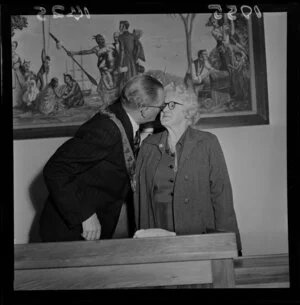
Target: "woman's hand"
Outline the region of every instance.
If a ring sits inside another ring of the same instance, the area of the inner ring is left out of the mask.
[[[137,238],[154,237],[167,237],[176,236],[176,234],[177,233],[166,230],[158,228],[155,228],[151,229],[143,229],[136,231],[133,237],[133,238]]]

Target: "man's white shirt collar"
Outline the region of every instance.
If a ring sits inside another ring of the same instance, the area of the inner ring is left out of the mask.
[[[135,121],[130,114],[126,112],[129,118],[133,128],[133,136],[134,138],[137,131],[139,128],[139,126]]]

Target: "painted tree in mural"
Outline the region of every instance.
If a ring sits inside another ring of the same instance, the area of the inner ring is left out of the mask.
[[[194,13],[183,14],[179,13],[181,14],[170,14],[171,17],[180,17],[184,25],[185,32],[186,38],[186,44],[187,66],[187,70],[184,78],[184,82],[188,89],[189,88],[193,88],[192,83],[193,85],[192,78],[192,45],[191,41],[192,35],[193,24],[196,14]]]
[[[23,28],[27,28],[28,22],[26,17],[24,16],[19,15],[15,15],[11,17],[11,36],[13,37],[15,33],[14,31],[17,30],[22,30]]]

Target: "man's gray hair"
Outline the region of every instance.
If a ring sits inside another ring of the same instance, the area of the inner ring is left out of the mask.
[[[121,97],[120,95],[122,105],[126,108],[131,110],[136,109],[142,106],[153,105],[157,103],[158,95],[159,90],[163,90],[164,88],[161,82],[160,82],[155,78],[149,75],[139,75],[130,79],[125,85],[121,92]]]

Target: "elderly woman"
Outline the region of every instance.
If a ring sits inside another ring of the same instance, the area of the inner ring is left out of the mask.
[[[199,120],[199,107],[195,97],[191,94],[187,95],[185,90],[181,90],[173,87],[166,91],[166,99],[161,111],[160,118],[162,124],[166,130],[148,137],[142,143],[136,165],[136,186],[134,202],[136,226],[138,230],[134,237],[138,237],[161,235],[175,235],[202,234],[217,231],[228,231],[236,233],[238,250],[241,256],[241,242],[233,202],[232,189],[222,149],[216,136],[208,132],[198,130],[191,127]]]

